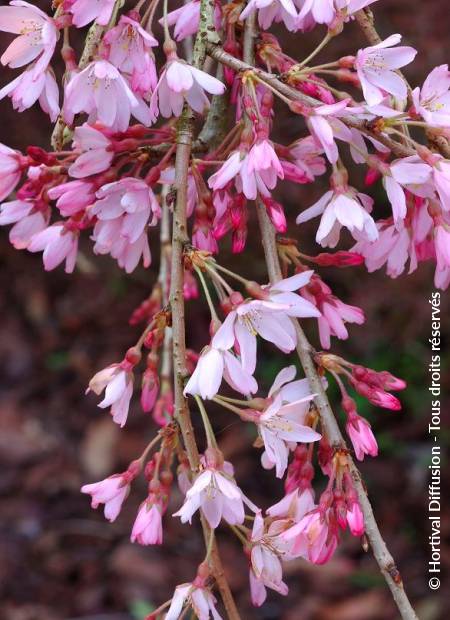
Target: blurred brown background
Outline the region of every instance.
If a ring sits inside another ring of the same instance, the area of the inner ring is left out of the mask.
[[[150,418],[142,414],[134,402],[126,429],[120,431],[106,412],[96,408],[96,398],[83,396],[86,384],[95,371],[120,358],[139,332],[128,326],[128,318],[135,306],[149,294],[158,265],[126,278],[111,259],[92,259],[88,242],[84,253],[91,272],[66,276],[61,269],[44,274],[40,256],[16,251],[8,244],[7,230],[0,230],[0,308],[1,320],[0,361],[0,618],[7,620],[142,620],[152,608],[170,597],[175,585],[193,578],[195,563],[203,558],[202,538],[197,526],[190,528],[167,516],[165,520],[165,541],[162,547],[143,548],[129,543],[129,534],[138,505],[145,495],[144,482],[138,481],[117,522],[111,525],[89,507],[89,499],[78,492],[81,485],[122,470],[142,450],[154,429]],[[321,271],[326,280],[344,301],[361,306],[367,314],[366,326],[350,328],[351,340],[335,344],[334,351],[365,365],[388,370],[408,380],[410,388],[400,396],[405,407],[398,413],[377,409],[359,400],[360,412],[371,420],[380,444],[380,457],[364,461],[362,468],[379,523],[422,620],[446,620],[450,613],[445,578],[449,562],[449,515],[442,512],[442,585],[439,592],[429,591],[427,574],[429,526],[426,511],[430,444],[427,433],[430,405],[428,378],[430,315],[427,299],[432,289],[432,265],[422,265],[414,275],[393,281],[380,272],[370,275],[363,269]],[[270,594],[264,607],[256,610],[250,607],[246,563],[237,543],[220,529],[218,537],[230,582],[245,620],[391,620],[398,616],[371,555],[363,553],[357,540],[345,536],[334,559],[322,568],[298,561],[285,566],[290,592],[286,598]],[[449,9],[447,0],[383,0],[374,5],[381,36],[402,32],[405,42],[420,50],[413,71],[406,71],[413,85],[420,83],[431,68],[448,60]],[[226,456],[235,464],[238,481],[255,502],[266,507],[281,497],[281,484],[259,467],[259,452],[251,449],[252,436],[223,414],[216,414],[215,421]],[[49,124],[37,108],[17,116],[7,101],[0,102],[0,141],[20,149],[30,143],[47,146]],[[300,209],[309,206],[323,191],[324,179],[313,187],[284,184],[278,192],[292,221]],[[252,234],[246,255],[230,258],[234,265],[255,279],[266,281],[261,249]],[[204,345],[207,313],[194,303],[188,309],[188,344],[196,349]],[[262,392],[284,362],[273,348],[261,346],[263,355],[258,371]],[[303,134],[302,122],[283,108],[276,129],[277,138],[286,143]],[[301,59],[322,34],[318,31],[306,36],[283,35],[288,53]],[[335,53],[351,53],[364,42],[353,24],[334,44]],[[291,231],[307,250],[313,250],[315,223]],[[370,191],[377,201],[376,214],[381,217],[389,211],[378,185]],[[175,491],[167,514],[178,508],[182,498]],[[442,384],[448,386],[449,356],[444,361]],[[352,171],[353,182],[362,187],[361,170]],[[12,72],[1,69],[1,85],[11,78]],[[318,345],[313,323],[307,326],[314,344]],[[448,444],[448,431],[441,431],[443,451]],[[448,297],[444,294],[443,318],[449,309]],[[449,421],[443,396],[443,426]],[[230,260],[225,240],[223,261]],[[7,38],[2,35],[0,49],[4,49]],[[331,59],[332,49],[320,58]],[[350,247],[349,238],[341,247]]]

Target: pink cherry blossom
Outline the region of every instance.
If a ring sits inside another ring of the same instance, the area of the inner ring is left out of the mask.
[[[320,315],[319,311],[309,302],[293,292],[308,283],[312,275],[313,271],[307,271],[262,288],[265,298],[246,301],[237,305],[235,309],[230,312],[214,338],[215,346],[219,346],[224,350],[230,349],[237,340],[243,367],[247,372],[253,374],[256,364],[256,335],[259,335],[266,340],[273,343],[284,352],[291,352],[296,347],[296,333],[290,317],[316,317]]]
[[[12,149],[7,146],[0,143],[0,202],[10,195],[17,185],[21,177],[23,170],[27,163],[27,159],[18,151]]]
[[[209,465],[204,457],[202,461],[204,469],[194,480],[193,484],[187,492],[184,504],[173,516],[179,516],[182,523],[191,522],[193,514],[200,508],[211,528],[217,528],[222,518],[231,525],[242,524],[245,516],[244,503],[254,511],[254,505],[245,496],[236,484],[233,475],[233,466],[226,461],[221,467],[214,463]]]
[[[62,216],[70,216],[86,208],[95,202],[95,188],[94,184],[88,181],[71,181],[49,188],[48,195],[51,200],[56,200],[56,205]]]
[[[185,605],[192,607],[199,620],[209,620],[210,616],[214,620],[223,620],[216,609],[215,605],[217,601],[208,588],[196,583],[197,580],[193,583],[182,584],[175,589],[171,604],[165,617],[165,620],[178,620],[181,616],[183,609]]]
[[[63,108],[64,119],[68,125],[72,125],[76,114],[86,112],[89,116],[89,123],[93,124],[96,120],[116,131],[124,131],[128,128],[131,114],[144,125],[150,125],[150,118],[149,111],[145,103],[132,92],[126,81],[116,67],[106,60],[98,60],[90,63],[81,72],[74,74],[65,89],[65,98]]]
[[[401,41],[401,35],[395,34],[376,45],[359,50],[356,57],[355,66],[363,91],[364,97],[369,105],[376,105],[383,100],[385,91],[400,99],[406,99],[407,93],[407,87],[404,79],[394,70],[409,64],[415,57],[417,52],[413,47],[403,46],[390,49]]]
[[[245,195],[248,200],[256,200],[258,192],[263,196],[270,197],[269,190],[274,189],[278,178],[284,178],[284,171],[272,145],[268,140],[261,140],[253,146],[247,154],[242,151],[234,151],[217,172],[210,177],[208,183],[211,188],[216,191],[225,187],[231,179],[235,178],[237,189]]]
[[[76,127],[74,134],[73,143],[74,148],[83,152],[68,169],[69,175],[77,179],[86,177],[103,171],[109,168],[114,155],[111,140],[100,131],[86,123],[81,126]]]
[[[354,323],[360,325],[364,323],[365,319],[364,313],[360,308],[345,303],[332,294],[331,289],[317,276],[312,277],[311,284],[302,291],[302,295],[316,306],[320,310],[321,315],[318,319],[319,334],[321,345],[324,349],[329,349],[331,345],[331,335],[343,340],[348,339],[348,333],[345,322]]]
[[[66,273],[72,273],[74,269],[76,261],[78,248],[78,232],[72,230],[60,221],[39,232],[33,236],[28,244],[27,249],[31,252],[43,251],[43,259],[45,271],[49,271],[54,269],[65,260],[65,269]]]
[[[131,542],[137,542],[142,545],[147,545],[162,544],[163,540],[162,517],[166,507],[165,503],[161,497],[152,497],[152,495],[142,503],[139,509],[138,514],[134,523],[131,535]]]
[[[366,6],[377,0],[305,0],[302,4],[298,19],[299,26],[306,28],[314,23],[330,25],[336,17],[339,11],[347,17]]]
[[[182,41],[188,37],[196,34],[198,30],[200,18],[200,0],[191,0],[179,8],[169,12],[167,15],[167,22],[168,26],[175,26],[174,31],[174,37],[176,41]],[[214,2],[214,21],[216,30],[220,30],[221,26],[221,11],[219,3]],[[159,22],[162,26],[164,21],[162,17]]]
[[[312,135],[307,137],[297,140],[288,147],[289,161],[282,159],[280,160],[283,170],[285,179],[299,183],[312,182],[316,176],[324,174],[326,170],[325,161],[319,154],[323,152]]]
[[[235,390],[245,395],[249,395],[255,393],[258,388],[257,384],[251,373],[242,367],[241,363],[230,351],[219,348],[217,348],[219,340],[214,337],[212,341],[212,346],[205,349],[200,357],[196,367],[187,384],[184,391],[185,394],[199,395],[204,399],[211,399],[218,393],[223,378]]]
[[[297,225],[303,223],[317,216],[323,214],[316,235],[316,241],[324,247],[335,247],[339,240],[341,227],[345,226],[357,240],[361,239],[374,242],[378,237],[378,231],[374,221],[369,214],[372,207],[373,200],[367,195],[357,192],[350,187],[345,191],[328,191],[312,206],[300,213],[296,220]]]
[[[52,122],[56,121],[60,110],[59,105],[59,93],[57,84],[52,70],[50,69],[35,74],[32,66],[0,90],[0,100],[7,96],[11,98],[13,108],[19,112],[22,112],[32,106],[38,101],[43,111],[49,115]]]
[[[421,115],[426,122],[433,126],[439,126],[450,127],[450,73],[447,65],[441,65],[434,68],[427,77],[422,88],[416,87],[412,93],[412,97],[415,113]]]
[[[151,257],[147,233],[147,227],[156,225],[161,214],[160,206],[150,187],[141,179],[125,177],[118,181],[105,185],[96,192],[97,199],[90,212],[99,219],[94,228],[93,239],[95,241],[94,252],[100,254],[110,253],[112,257],[118,260],[119,266],[124,268],[128,274],[135,269],[142,255],[146,267],[150,265]]]
[[[265,30],[269,28],[274,21],[278,22],[282,21],[288,30],[294,31],[296,27],[297,11],[293,0],[250,0],[250,1],[240,15],[240,19],[243,20],[256,11],[258,11],[258,22],[261,28]]]
[[[293,543],[290,552],[293,557],[303,557],[316,564],[322,564],[328,561],[335,551],[337,544],[337,526],[331,521],[332,515],[332,510],[319,506],[304,516],[299,523],[295,524],[282,534],[282,538]]]
[[[336,103],[327,105],[321,105],[312,109],[307,119],[308,126],[312,135],[322,147],[329,161],[334,164],[337,161],[339,153],[335,142],[335,138],[351,142],[352,138],[352,134],[349,128],[340,121],[339,117],[352,112],[351,108],[347,108],[350,99],[345,99]]]
[[[355,412],[349,414],[346,426],[346,430],[354,448],[357,459],[361,461],[363,460],[365,455],[377,456],[378,452],[378,446],[369,423]]]
[[[95,509],[101,504],[105,504],[104,511],[105,518],[112,522],[116,519],[120,512],[123,503],[129,494],[132,477],[130,477],[129,473],[125,471],[125,474],[117,474],[109,477],[99,482],[85,485],[81,488],[81,492],[91,495],[92,499],[91,506]]]
[[[359,537],[363,535],[365,530],[364,517],[360,505],[358,501],[354,501],[347,509],[346,516],[348,526],[350,531],[353,536]]]
[[[12,245],[17,249],[27,249],[33,236],[47,228],[50,216],[49,209],[36,209],[34,201],[16,200],[7,203],[3,203],[0,208],[0,225],[15,224],[10,231],[9,238]]]
[[[79,29],[94,20],[101,26],[106,26],[111,18],[115,2],[115,0],[66,0],[67,8],[69,12],[73,14],[73,22]]]
[[[450,268],[450,225],[446,224],[443,222],[435,228],[435,247],[436,251],[437,265],[438,269],[442,271],[445,268]]]
[[[158,45],[158,41],[148,32],[133,17],[122,15],[117,26],[108,31],[104,37],[102,43],[106,47],[108,60],[124,74],[128,75],[132,91],[144,96],[154,90],[157,80],[154,56],[151,48]]]
[[[266,512],[271,517],[285,518],[290,518],[297,522],[299,522],[305,515],[316,507],[314,499],[314,493],[311,487],[303,489],[297,488],[287,494],[278,502],[270,507]]]
[[[266,461],[276,467],[276,477],[282,478],[287,467],[289,453],[292,446],[299,442],[311,443],[318,440],[322,437],[310,427],[305,425],[305,420],[310,408],[310,403],[314,396],[309,389],[307,381],[302,380],[293,382],[288,380],[295,375],[295,367],[288,367],[279,372],[269,393],[270,403],[261,413],[255,413],[255,422],[265,447]]]
[[[439,156],[435,156],[435,161],[432,168],[433,180],[435,187],[440,199],[442,208],[446,211],[450,211],[450,161]]]
[[[125,359],[119,364],[113,364],[95,374],[89,383],[87,392],[92,391],[99,396],[105,390],[104,398],[98,405],[101,409],[111,407],[111,414],[114,420],[120,427],[124,426],[127,420],[130,402],[133,392],[134,375],[133,374],[133,365]]]
[[[280,559],[282,555],[274,543],[274,537],[269,534],[264,532],[264,520],[260,513],[256,513],[251,536],[251,556],[250,579],[252,602],[255,606],[261,606],[264,602],[266,598],[266,586],[283,595],[288,595],[288,587],[283,581],[283,571]]]
[[[225,90],[224,84],[214,77],[203,71],[194,67],[175,57],[169,59],[161,74],[160,78],[151,98],[150,109],[154,121],[159,113],[166,118],[173,116],[180,116],[185,100],[197,113],[202,113],[209,104],[205,91],[215,95],[222,94]]]
[[[383,176],[383,184],[392,207],[394,222],[397,223],[405,218],[407,213],[407,209],[405,192],[403,188],[407,188],[410,192],[414,193],[418,192],[420,196],[423,195],[425,185],[430,179],[432,170],[430,166],[424,163],[416,156],[412,156],[400,160],[396,160],[387,167],[388,173]],[[417,190],[415,192],[415,186],[417,186]]]
[[[0,7],[0,31],[12,33],[19,35],[9,46],[0,58],[1,63],[12,68],[18,68],[35,61],[32,71],[33,80],[45,71],[53,55],[59,34],[53,19],[47,15],[37,7],[22,0],[12,0],[9,5]]]

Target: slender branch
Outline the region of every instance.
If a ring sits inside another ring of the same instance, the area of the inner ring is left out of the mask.
[[[298,101],[312,107],[323,104],[319,100],[315,99],[296,90],[281,81],[273,74],[271,74],[246,62],[240,60],[229,54],[219,46],[212,43],[208,43],[207,48],[208,54],[218,61],[232,68],[237,72],[252,71],[257,75],[260,80],[290,99]],[[347,115],[341,119],[347,126],[357,129],[366,135],[374,138],[389,148],[393,153],[399,157],[406,157],[415,154],[414,150],[392,139],[385,134],[374,131],[370,129],[367,123],[356,118],[351,115]]]
[[[374,556],[391,592],[403,620],[417,620],[417,616],[404,590],[400,574],[380,532],[360,474],[352,458],[348,456],[349,469],[353,480],[365,521],[366,534],[371,545]],[[314,400],[320,415],[322,427],[332,447],[336,449],[345,449],[345,442],[333,412],[321,380],[317,372],[312,356],[313,350],[298,321],[293,319],[297,335],[297,352],[306,376],[309,381],[311,389],[316,395]],[[275,282],[282,278],[281,269],[277,249],[275,232],[263,204],[257,204],[257,211],[262,240],[270,281]]]
[[[183,293],[184,270],[183,257],[184,247],[187,241],[187,196],[188,176],[193,136],[193,111],[186,105],[177,125],[177,146],[175,164],[175,179],[176,199],[173,217],[171,285],[170,300],[173,322],[174,405],[176,418],[179,423],[191,470],[198,471],[199,463],[199,454],[187,401],[183,393],[185,379],[187,375],[185,331],[185,311]],[[202,518],[202,524],[205,540],[208,546],[210,566],[220,592],[229,620],[241,620],[225,576],[216,541],[206,521]],[[195,67],[202,67],[206,56],[206,44],[209,29],[213,28],[213,3],[209,0],[201,0],[199,29],[194,46],[193,63]]]

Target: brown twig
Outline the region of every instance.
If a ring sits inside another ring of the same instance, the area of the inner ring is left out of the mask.
[[[175,165],[175,181],[176,199],[173,217],[170,302],[173,322],[173,334],[174,404],[176,418],[180,427],[191,470],[195,473],[199,467],[199,454],[187,401],[183,393],[185,379],[187,375],[186,362],[185,319],[185,307],[183,295],[184,267],[183,257],[184,247],[187,241],[187,197],[188,175],[193,137],[193,112],[187,105],[178,121],[177,134],[177,145]],[[229,620],[241,620],[226,578],[216,542],[214,538],[211,548],[210,561],[211,570],[222,598]],[[198,67],[202,67],[206,54],[206,43],[208,35],[208,29],[212,27],[212,18],[213,4],[208,0],[201,0],[199,29],[194,46],[193,64]],[[211,539],[211,530],[203,518],[202,525],[206,544]]]
[[[379,529],[359,471],[350,456],[348,456],[349,469],[353,479],[364,518],[367,537],[370,543],[374,556],[391,592],[403,620],[419,620],[404,590],[400,574],[390,553],[382,537]],[[293,319],[297,337],[297,352],[306,376],[309,381],[312,392],[316,394],[314,401],[319,412],[323,430],[326,435],[331,446],[335,449],[345,449],[345,442],[312,357],[313,350],[298,321]],[[259,223],[269,278],[272,283],[282,278],[274,230],[263,204],[257,206]]]
[[[232,68],[237,72],[249,71],[253,71],[258,78],[283,95],[292,100],[298,101],[309,106],[314,107],[323,104],[319,100],[315,99],[296,90],[279,80],[276,76],[239,59],[229,54],[219,46],[213,43],[208,43],[207,48],[208,54],[218,61]],[[374,138],[385,145],[396,155],[400,157],[406,157],[415,154],[414,150],[394,140],[385,134],[371,129],[367,123],[356,118],[349,114],[341,119],[347,126],[357,129],[366,135]]]
[[[400,576],[393,559],[388,550],[379,530],[359,472],[350,456],[348,460],[350,470],[364,516],[367,536],[371,544],[374,556],[386,580],[403,619],[408,620],[417,620],[417,617],[404,591]],[[319,376],[312,356],[313,350],[297,319],[292,319],[297,334],[297,353],[312,391],[316,396],[314,400],[319,413],[323,430],[326,435],[331,446],[336,450],[342,449],[346,450],[345,442],[323,386],[322,380]],[[257,202],[257,212],[262,241],[269,278],[272,284],[283,278],[277,248],[275,231],[264,206],[261,202]],[[254,43],[256,36],[256,21],[247,17],[244,34],[243,55],[245,61],[251,65],[254,61]]]

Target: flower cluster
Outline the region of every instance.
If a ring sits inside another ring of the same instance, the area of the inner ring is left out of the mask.
[[[192,610],[201,619],[220,618],[212,590],[220,576],[214,568],[216,527],[226,526],[235,536],[248,560],[252,603],[262,606],[269,588],[285,596],[289,589],[283,579],[283,562],[299,557],[319,565],[330,560],[345,530],[357,538],[364,534],[368,517],[354,473],[352,451],[358,460],[378,454],[378,444],[369,422],[359,415],[348,386],[374,406],[397,411],[402,405],[392,393],[407,385],[388,371],[374,371],[327,352],[316,352],[306,341],[298,320],[318,326],[317,342],[327,351],[365,321],[364,310],[336,297],[320,268],[365,266],[370,273],[384,266],[392,279],[428,260],[435,264],[434,286],[444,289],[450,284],[450,75],[447,64],[433,68],[422,85],[410,88],[400,70],[412,62],[418,53],[396,34],[344,56],[316,65],[315,57],[375,0],[251,0],[244,2],[190,0],[178,8],[164,6],[161,39],[154,19],[159,0],[139,0],[131,10],[116,0],[58,0],[52,16],[24,0],[13,0],[0,8],[0,30],[14,36],[0,59],[2,66],[19,71],[0,91],[19,113],[38,103],[54,124],[51,151],[31,144],[23,153],[0,143],[0,225],[12,225],[8,236],[15,249],[43,253],[44,268],[51,271],[63,263],[68,274],[87,258],[78,254],[82,243],[90,241],[94,255],[110,255],[127,274],[152,264],[153,247],[158,247],[159,279],[130,317],[130,325],[144,324],[141,334],[121,360],[94,374],[87,391],[103,397],[97,406],[109,410],[114,422],[124,427],[137,399],[144,414],[151,414],[159,430],[140,456],[123,472],[81,488],[112,522],[118,517],[135,479],[142,474],[149,489],[132,526],[131,541],[143,545],[163,544],[164,521],[172,516],[190,524],[200,515],[208,548],[193,582],[177,586],[171,600],[150,616],[175,620]],[[216,406],[234,416],[252,432],[264,467],[284,482],[284,496],[272,506],[258,507],[240,487],[240,473],[224,457],[215,433],[213,413]],[[292,222],[280,190],[284,184],[313,185],[318,176],[327,177],[327,191],[295,216],[301,235],[320,217],[311,237],[322,247],[333,249],[352,238],[352,248],[307,255],[296,240],[282,237]],[[230,236],[233,254],[245,251],[249,230],[258,219],[270,228],[262,242],[269,262],[270,284],[249,281],[244,260],[238,273],[225,266],[220,253],[223,238]],[[202,292],[209,310],[210,328],[199,351],[185,350],[183,302],[199,298]],[[269,391],[258,385],[261,339],[288,357],[297,350],[307,377],[298,379],[291,359],[276,376]],[[290,57],[269,27],[279,22],[297,36],[316,27],[327,29],[323,41],[302,60]],[[339,432],[329,428],[323,407],[329,379],[338,385],[351,452]],[[284,145],[276,138],[276,97],[299,121],[291,142]],[[199,452],[189,418],[188,399],[205,432],[205,449]],[[73,31],[90,26],[80,58],[70,43]],[[176,44],[198,33],[192,61]],[[365,170],[364,192],[353,179],[349,161]],[[248,36],[254,14],[260,28],[251,54]],[[327,480],[321,493],[311,485],[318,466]],[[58,81],[52,68],[59,52],[65,73]],[[209,74],[206,54],[219,61],[216,76]],[[368,194],[378,182],[386,204]],[[216,31],[222,33],[223,46],[217,44]]]

